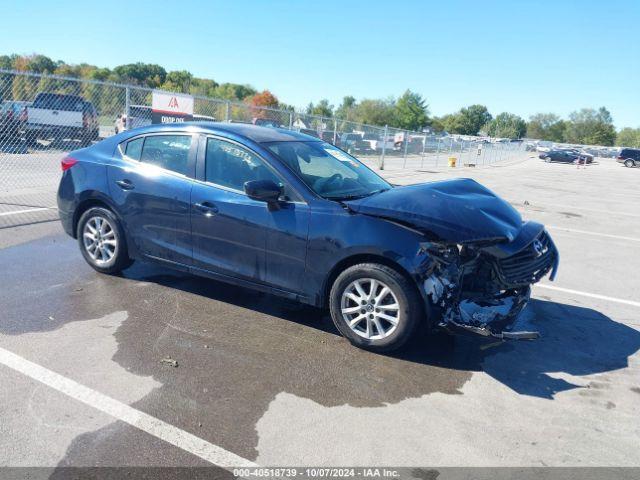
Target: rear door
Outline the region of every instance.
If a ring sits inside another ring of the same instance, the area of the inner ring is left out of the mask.
[[[195,154],[198,147],[193,135],[181,133],[167,133],[136,137],[120,145],[120,157],[108,169],[108,179],[111,196],[120,213],[130,240],[141,254],[157,259],[190,266],[192,259],[190,224],[190,198],[195,166]]]

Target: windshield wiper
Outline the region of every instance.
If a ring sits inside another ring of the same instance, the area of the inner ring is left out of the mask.
[[[387,191],[390,188],[384,188],[382,189],[376,190],[362,194],[354,195],[337,196],[333,197],[332,196],[324,197],[330,200],[341,201],[355,200],[371,196],[380,193]]]

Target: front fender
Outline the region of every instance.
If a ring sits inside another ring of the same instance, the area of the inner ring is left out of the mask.
[[[335,268],[352,263],[350,259],[378,257],[398,266],[418,283],[421,270],[430,257],[419,244],[425,240],[423,235],[416,231],[386,220],[342,210],[330,212],[316,211],[312,212],[310,224],[305,282],[305,289],[310,298],[317,298],[317,303],[322,305],[328,281],[335,275]]]

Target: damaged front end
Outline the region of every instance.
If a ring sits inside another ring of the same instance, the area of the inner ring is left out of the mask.
[[[511,242],[499,244],[448,244],[436,242],[426,242],[420,245],[429,258],[424,268],[422,285],[426,296],[440,317],[438,326],[447,330],[457,332],[463,331],[503,339],[535,339],[540,335],[533,331],[512,331],[514,322],[529,300],[532,285],[550,272],[553,280],[558,266],[558,252],[551,238],[541,225],[530,222],[524,225],[520,234]]]

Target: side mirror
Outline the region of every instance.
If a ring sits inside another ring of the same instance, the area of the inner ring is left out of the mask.
[[[283,192],[283,187],[270,180],[252,180],[244,183],[244,190],[249,198],[259,201],[263,201],[272,204],[276,204]]]

